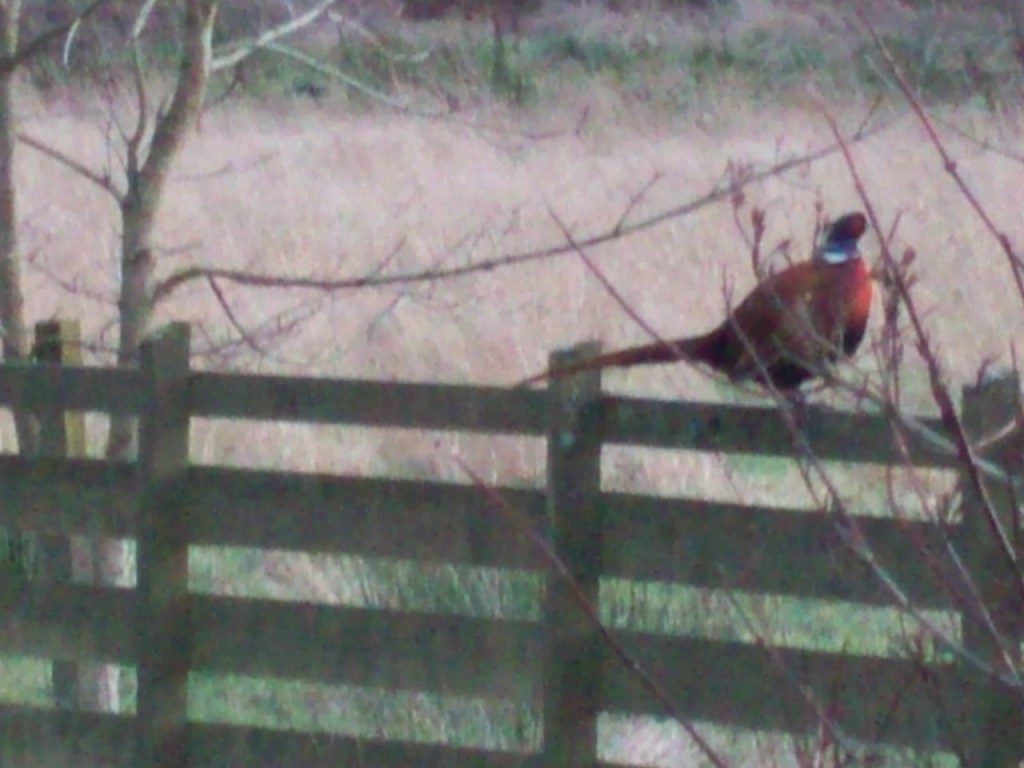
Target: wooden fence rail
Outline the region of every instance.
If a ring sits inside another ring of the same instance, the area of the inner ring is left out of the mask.
[[[598,374],[584,375],[542,391],[217,374],[189,371],[187,326],[173,325],[145,343],[138,371],[52,365],[0,366],[0,407],[131,414],[139,417],[139,460],[129,465],[82,458],[0,456],[0,527],[56,536],[129,537],[137,541],[137,588],[129,590],[41,580],[0,584],[0,653],[30,655],[65,664],[96,661],[136,667],[139,693],[134,716],[7,706],[0,709],[0,756],[20,738],[37,747],[42,733],[123,756],[132,766],[435,765],[492,768],[530,763],[551,768],[598,765],[597,716],[602,712],[663,716],[669,714],[618,660],[578,602],[579,595],[597,606],[602,581],[610,578],[899,607],[902,602],[842,543],[833,514],[601,491],[600,452],[606,444],[788,456],[794,452],[788,431],[775,409],[603,397]],[[808,734],[820,724],[808,690],[852,739],[925,750],[959,749],[973,765],[1016,766],[1020,757],[1020,692],[992,681],[956,657],[933,661],[845,654],[616,629],[613,634],[674,699],[683,717],[729,725]],[[189,424],[196,416],[544,436],[548,444],[546,490],[497,489],[556,549],[575,581],[572,586],[492,506],[487,495],[471,485],[188,465]],[[241,546],[519,569],[543,574],[545,595],[538,622],[198,594],[188,590],[189,546]],[[188,718],[188,673],[239,675],[465,696],[534,706],[542,719],[543,747],[537,755],[197,722]],[[1006,579],[967,492],[963,520],[944,524],[879,517],[859,521],[875,561],[917,608],[965,612],[951,543],[987,598],[1002,601]],[[882,416],[811,408],[805,422],[810,442],[820,458],[847,462],[905,463],[893,426]],[[965,417],[980,435],[1014,414],[1018,384],[1014,378],[965,391]],[[1003,653],[964,616],[964,643],[984,661],[1002,665]],[[957,462],[906,437],[914,465],[949,469]],[[1016,526],[1012,497],[989,488],[1007,525]],[[1012,610],[993,618],[1005,632],[1019,632]],[[990,457],[998,462],[1021,452],[1017,442]]]

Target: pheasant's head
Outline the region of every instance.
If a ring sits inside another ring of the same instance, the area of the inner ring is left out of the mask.
[[[858,257],[857,244],[860,238],[865,232],[868,225],[866,217],[860,211],[844,215],[831,224],[827,231],[824,242],[819,251],[820,257],[826,262],[832,264],[839,264]]]

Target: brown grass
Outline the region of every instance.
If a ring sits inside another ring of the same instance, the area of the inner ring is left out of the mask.
[[[270,109],[236,104],[207,113],[177,169],[161,217],[162,274],[191,262],[297,275],[352,276],[373,272],[401,241],[405,244],[387,267],[395,270],[464,262],[559,242],[549,207],[581,234],[605,230],[617,221],[632,195],[660,175],[634,214],[638,217],[701,195],[718,183],[729,162],[761,165],[829,142],[829,130],[820,115],[797,106],[753,114],[737,103],[725,103],[693,125],[632,108],[613,92],[595,89],[557,111],[515,117],[495,110],[472,116],[482,124],[501,125],[504,134],[388,114],[354,117],[297,103]],[[235,367],[357,377],[505,384],[542,367],[551,348],[594,337],[611,346],[641,341],[645,335],[605,293],[574,255],[548,262],[449,282],[324,296],[227,287],[236,314],[253,325],[282,308],[323,301],[321,312],[263,359],[250,352],[234,361]],[[971,214],[912,121],[904,118],[853,151],[886,222],[902,213],[897,242],[918,249],[919,292],[954,382],[967,382],[983,359],[1006,354],[1024,318],[998,249]],[[666,335],[705,329],[723,315],[725,285],[740,295],[754,283],[747,251],[726,203],[598,249],[591,254],[644,318]],[[18,160],[25,250],[67,280],[113,296],[117,225],[111,200],[64,168],[24,148]],[[356,450],[344,431],[266,425],[255,441],[252,426],[202,425],[196,440],[198,460],[295,468],[451,474],[445,453],[405,435],[363,435]],[[792,237],[795,258],[809,249],[817,201],[832,215],[860,206],[841,160],[835,156],[802,171],[749,188],[748,202],[768,210],[768,245]],[[26,130],[103,168],[107,146],[98,106],[36,103],[24,121]],[[1016,211],[1019,166],[952,137],[962,168],[983,201],[1016,241],[1023,235]],[[92,340],[113,319],[113,306],[58,287],[47,275],[27,270],[29,317],[79,316]],[[634,393],[703,398],[732,397],[731,389],[683,365],[607,375],[608,388]],[[484,445],[460,438],[489,478],[514,479],[533,476],[540,460],[538,445]],[[166,307],[160,318],[199,321],[215,336],[230,330],[208,289],[196,285]],[[1016,149],[1015,122],[966,113],[953,117],[970,130]],[[910,406],[927,405],[922,380],[910,366]],[[563,127],[557,138],[531,140],[519,131]],[[593,113],[579,136],[570,130],[584,103]],[[861,115],[856,107],[838,106],[838,115],[851,126]],[[873,365],[867,352],[857,364]]]

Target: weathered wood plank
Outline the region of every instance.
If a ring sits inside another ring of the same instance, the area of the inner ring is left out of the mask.
[[[928,750],[947,747],[961,735],[953,724],[964,722],[959,706],[969,699],[970,684],[953,665],[927,668],[930,682],[926,682],[916,661],[826,653],[701,639],[660,636],[628,632],[614,633],[635,660],[668,691],[680,708],[678,716],[745,728],[774,729],[799,733],[819,732],[819,720],[798,689],[797,682],[813,691],[819,705],[829,712],[849,736],[867,741]],[[639,715],[668,715],[607,647],[604,661],[606,681],[602,703],[604,710]]]
[[[39,454],[47,456],[83,458],[86,454],[86,440],[84,419],[82,411],[69,410],[58,402],[50,402],[36,414],[40,421]],[[80,322],[71,320],[54,320],[36,323],[33,353],[37,362],[61,366],[82,368],[83,362]]]
[[[641,580],[668,581],[709,588],[740,589],[750,592],[857,602],[882,606],[899,604],[874,575],[843,543],[836,528],[838,521],[834,515],[795,509],[770,509],[695,499],[670,499],[627,494],[607,494],[602,497],[607,544],[604,551],[604,575]],[[953,609],[953,599],[943,588],[942,563],[947,564],[946,575],[952,580],[953,567],[945,553],[942,531],[933,524],[882,518],[856,518],[859,531],[871,546],[877,563],[920,608]],[[956,537],[955,526],[946,533]]]
[[[193,652],[192,671],[429,691],[526,701],[536,698],[541,641],[538,625],[528,622],[498,621],[462,617],[211,596],[192,597]],[[132,625],[139,599],[134,591],[76,585],[72,584],[0,584],[0,654],[22,654],[69,661],[91,660],[130,665],[137,663],[138,637]]]
[[[964,507],[961,545],[966,567],[972,578],[970,605],[963,618],[964,649],[997,671],[1021,668],[1020,639],[1024,601],[1020,564],[1024,549],[1021,543],[1020,490],[978,475],[978,484],[964,465],[960,482]],[[1019,683],[991,679],[972,668],[973,675],[981,679],[969,715],[971,737],[965,744],[969,766],[1019,766],[1024,755],[1024,714]],[[1021,405],[1021,382],[1015,371],[998,377],[992,376],[963,390],[963,420],[970,440],[977,441],[1018,423]],[[1019,479],[1024,469],[1024,435],[1018,427],[994,444],[987,445],[983,455]]]
[[[67,460],[0,455],[0,527],[52,534],[69,534],[93,536],[128,537],[134,532],[134,509],[138,496],[135,466],[131,464],[84,459]]]
[[[757,646],[619,632],[617,636],[637,659],[671,691],[681,708],[680,716],[740,727],[807,732],[816,728],[815,717],[793,684],[798,679],[818,692],[821,702],[851,737],[922,749],[942,748],[958,735],[950,725],[963,721],[960,711],[944,711],[936,701],[964,702],[970,687],[951,667],[929,668],[933,685],[943,689],[933,701],[933,688],[927,688],[914,664],[899,660],[833,655],[783,649],[773,652]],[[192,766],[338,765],[337,759],[349,755],[345,737],[322,733],[307,734],[192,722],[188,728]],[[85,713],[58,713],[7,706],[0,708],[0,736],[16,735],[32,749],[40,734],[69,733],[78,728],[95,744],[109,740],[110,748],[100,753],[130,751],[133,718]],[[666,715],[608,651],[603,663],[607,671],[602,708],[612,712],[661,716]],[[403,757],[433,760],[431,750],[448,750],[440,745],[422,745],[428,752],[406,754],[402,742],[375,742],[359,738],[363,756],[380,755],[366,764],[389,765],[393,754],[397,764],[434,764],[401,761]],[[489,753],[472,749],[462,754],[456,750],[449,765],[459,765],[462,758],[490,760]],[[280,760],[289,753],[304,757],[296,763]],[[322,747],[325,763],[320,763],[313,746]],[[486,766],[487,762],[466,764]],[[515,754],[520,761],[528,756]]]
[[[102,714],[86,711],[61,711],[0,703],[0,761],[5,766],[103,766],[107,768],[137,768],[133,743],[135,718],[123,715]]]
[[[237,374],[195,373],[191,388],[191,411],[195,416],[495,433],[541,435],[545,429],[544,390],[241,375]],[[708,451],[793,455],[791,436],[775,407],[639,399],[605,396],[595,405],[592,417],[601,420],[603,442]],[[885,416],[810,406],[805,420],[812,445],[821,458],[855,462],[887,462],[900,460],[891,440],[891,427]],[[920,466],[951,467],[953,458],[936,453],[919,438],[908,435],[914,458]],[[929,428],[941,432],[941,423],[935,417],[922,417],[921,421]]]
[[[512,529],[475,487],[454,484],[320,475],[289,474],[208,467],[191,468],[187,494],[194,515],[193,544],[273,548],[527,569],[546,568],[533,542]],[[837,540],[833,518],[798,510],[777,510],[698,500],[604,494],[601,498],[607,532],[605,577],[676,582],[711,588],[737,586],[751,591],[889,605],[894,603]],[[125,537],[134,532],[132,507],[137,496],[133,466],[89,460],[63,462],[0,455],[0,525],[12,528]],[[941,552],[941,532],[926,523],[864,518],[860,523],[880,562],[921,607],[944,609],[953,605],[921,559],[905,557],[905,546],[921,546],[931,552]],[[543,520],[543,496],[538,490],[500,489],[502,496],[540,526]]]
[[[776,406],[755,406],[605,397],[592,415],[602,424],[603,442],[700,451],[795,456],[791,434]],[[819,458],[846,462],[903,463],[894,448],[891,427],[884,416],[809,406],[803,416],[806,432],[811,446]],[[950,467],[956,465],[953,457],[938,454],[919,438],[907,436],[917,466]],[[933,430],[943,434],[941,423],[937,418],[926,417],[919,420]]]
[[[137,601],[134,591],[58,583],[34,582],[26,583],[0,583],[0,653],[48,658],[66,661],[101,661],[126,665],[134,665],[137,639],[134,624]]]
[[[589,608],[598,606],[605,534],[599,501],[601,480],[601,437],[596,425],[582,418],[583,412],[600,400],[601,375],[598,369],[553,382],[549,390],[549,430],[547,440],[547,520],[551,530],[540,533],[550,544],[565,571],[548,569],[542,613],[544,643],[543,690],[543,755],[541,764],[547,768],[590,768],[597,759],[597,703],[601,689],[601,630]],[[600,351],[597,344],[586,344],[551,355],[548,369],[557,370],[594,357]]]
[[[189,416],[187,410],[190,346],[190,325],[176,322],[145,341],[140,348],[140,366],[147,403],[139,421],[139,461],[140,503],[138,507],[136,629],[140,638],[137,648],[137,757],[140,768],[188,768],[187,734],[188,682],[192,636],[188,582],[189,508],[181,503],[189,458]]]
[[[351,737],[331,733],[301,734],[282,730],[196,723],[190,726],[190,740],[193,768],[277,768],[281,766],[301,766],[305,768],[337,768],[341,766],[373,766],[377,768],[495,768],[523,768],[531,756],[527,753],[506,751],[502,752],[440,744],[403,742]]]
[[[230,724],[193,722],[187,727],[191,768],[280,768],[285,765],[306,768],[335,768],[351,766],[373,766],[377,768],[521,768],[532,765],[536,757],[528,753],[479,749],[435,743],[389,741],[324,732],[309,733]],[[14,765],[102,765],[111,768],[136,768],[132,739],[134,720],[131,716],[93,713],[63,713],[37,708],[0,705],[0,737],[3,741],[2,753]],[[621,764],[597,761],[594,768],[627,768]],[[78,744],[78,752],[72,755],[67,743],[73,739]]]
[[[195,671],[291,677],[325,682],[424,690],[523,701],[535,700],[540,641],[537,625],[294,604],[206,597],[196,599]],[[839,704],[844,727],[857,737],[919,748],[938,748],[955,735],[932,720],[942,714],[952,722],[966,722],[960,712],[942,712],[940,702],[967,702],[969,687],[954,669],[931,668],[932,679],[944,689],[937,698],[924,688],[916,665],[908,661],[781,649],[775,652],[753,645],[622,632],[615,633],[638,661],[672,691],[687,717],[742,727],[808,730],[814,721],[789,676],[780,673],[777,661],[823,696],[823,704]],[[108,661],[131,664],[134,638],[120,614],[131,612],[133,593],[80,587],[46,588],[56,594],[24,595],[10,588],[0,596],[0,650],[5,653],[51,654],[77,660],[99,656]],[[605,650],[603,708],[618,713],[664,715],[633,677]],[[50,626],[49,635],[22,619],[26,616]],[[881,735],[875,727],[883,722],[888,724]]]
[[[509,434],[543,435],[546,429],[546,395],[544,391],[506,388],[270,376],[255,376],[198,372],[193,374],[190,399],[192,416],[336,424]]]
[[[234,725],[193,722],[187,728],[190,768],[281,768],[286,765],[307,768],[344,768],[350,766],[372,766],[380,768],[521,768],[531,756],[527,753],[478,749],[443,744],[388,741],[323,732],[309,733]],[[112,768],[136,768],[133,739],[134,717],[93,713],[65,713],[35,708],[0,705],[0,757],[14,765],[100,765]],[[600,762],[596,768],[616,768]],[[73,740],[78,749],[73,753],[69,745]]]
[[[41,456],[65,458],[82,458],[86,456],[86,439],[84,414],[80,411],[67,411],[58,404],[52,403],[35,413],[39,425],[37,452]],[[83,364],[80,323],[72,320],[66,321],[53,320],[36,323],[33,356],[37,362],[66,366]],[[84,574],[75,572],[72,537],[64,533],[36,535],[35,577],[47,580],[69,582]],[[51,688],[53,700],[60,708],[75,709],[87,704],[81,695],[87,688],[80,684],[78,665],[54,662],[51,673]],[[31,452],[21,449],[20,454],[26,455]]]
[[[348,554],[518,568],[539,568],[542,563],[534,544],[508,522],[479,489],[468,485],[320,474],[292,474],[209,467],[191,467],[187,493],[193,516],[193,544],[271,548],[322,553]],[[540,491],[502,488],[501,494],[538,527],[544,518],[544,494]]]
[[[534,541],[515,529],[477,488],[458,484],[319,475],[281,475],[270,472],[199,467],[190,469],[189,502],[193,511],[193,543],[215,546],[245,546],[526,569],[547,569]],[[717,502],[608,493],[597,497],[606,529],[603,556],[605,577],[673,582],[709,588],[741,588],[747,591],[888,605],[897,602],[839,540],[832,516],[796,509],[770,509]],[[937,563],[943,563],[941,530],[927,523],[865,517],[857,521],[878,562],[920,607],[950,609],[952,602],[924,558],[907,558],[907,548],[929,552]],[[542,531],[545,519],[542,492],[503,488],[495,490]]]
[[[140,411],[143,397],[139,371],[112,368],[6,364],[0,366],[0,407],[27,407],[34,410],[59,405],[69,410],[91,411],[133,415]]]
[[[545,429],[544,390],[283,377],[194,372],[190,384],[190,411],[193,416],[511,434],[542,435]],[[597,407],[596,417],[603,421],[603,442],[681,449],[792,455],[791,439],[774,406],[751,406],[638,399],[608,396]],[[4,365],[0,367],[0,406],[61,404],[68,409],[136,414],[142,409],[139,371],[117,369]],[[822,458],[859,462],[897,461],[885,417],[810,406],[806,420],[812,444]],[[951,467],[954,459],[938,454],[912,435],[908,438],[920,466]],[[930,428],[942,432],[938,419],[926,416],[920,420]]]
[[[397,690],[420,690],[521,701],[536,698],[539,678],[536,670],[543,651],[538,624],[439,615],[209,596],[193,597],[193,644],[191,665],[194,671],[308,680],[326,683],[385,687]]]

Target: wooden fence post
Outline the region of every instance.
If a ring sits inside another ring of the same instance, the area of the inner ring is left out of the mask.
[[[80,458],[86,456],[86,440],[84,414],[80,412],[68,412],[58,407],[35,411],[39,422],[38,451],[40,456],[53,457]],[[33,357],[37,362],[60,365],[81,365],[83,360],[81,344],[81,326],[76,320],[40,322],[36,324]],[[41,535],[36,537],[33,548],[35,563],[34,572],[39,578],[53,582],[71,582],[75,577],[71,537],[59,535]],[[55,706],[60,709],[75,709],[82,705],[79,681],[79,666],[72,662],[54,662],[51,670],[52,692]]]
[[[1020,669],[1020,649],[1021,607],[1019,573],[1013,573],[979,498],[968,478],[962,478],[964,504],[963,511],[964,548],[968,570],[975,582],[979,596],[1006,644],[998,643],[983,618],[964,615],[963,640],[966,650],[1000,670],[1006,670],[1006,660]],[[1024,701],[1020,690],[993,680],[984,680],[978,687],[970,716],[970,765],[987,768],[1018,768],[1024,755]],[[965,428],[972,441],[982,440],[1015,423],[1019,415],[1020,382],[1016,374],[1009,374],[963,389],[963,416]],[[1018,558],[1024,551],[1020,544],[1020,522],[1016,504],[1021,499],[1004,483],[986,478],[983,484],[994,511]],[[1024,437],[1017,428],[985,449],[980,454],[1014,474],[1022,473],[1021,448]]]
[[[191,633],[189,619],[188,568],[189,527],[187,509],[180,501],[187,472],[189,452],[189,421],[188,402],[190,329],[186,323],[175,323],[150,337],[140,347],[140,364],[144,390],[144,403],[139,426],[139,477],[142,485],[137,537],[138,626],[137,763],[141,768],[186,768],[189,762],[187,743],[187,694]]]
[[[599,507],[601,438],[596,405],[600,397],[600,371],[590,371],[550,383],[548,451],[547,456],[547,511],[553,547],[573,577],[572,585],[557,572],[549,571],[546,585],[544,615],[546,643],[543,676],[543,765],[547,768],[591,768],[597,760],[597,714],[602,690],[601,667],[601,637],[596,626],[579,604],[580,596],[596,609],[598,605],[599,580],[602,570],[603,527]],[[550,366],[557,369],[597,353],[599,345],[588,343],[551,355]]]

